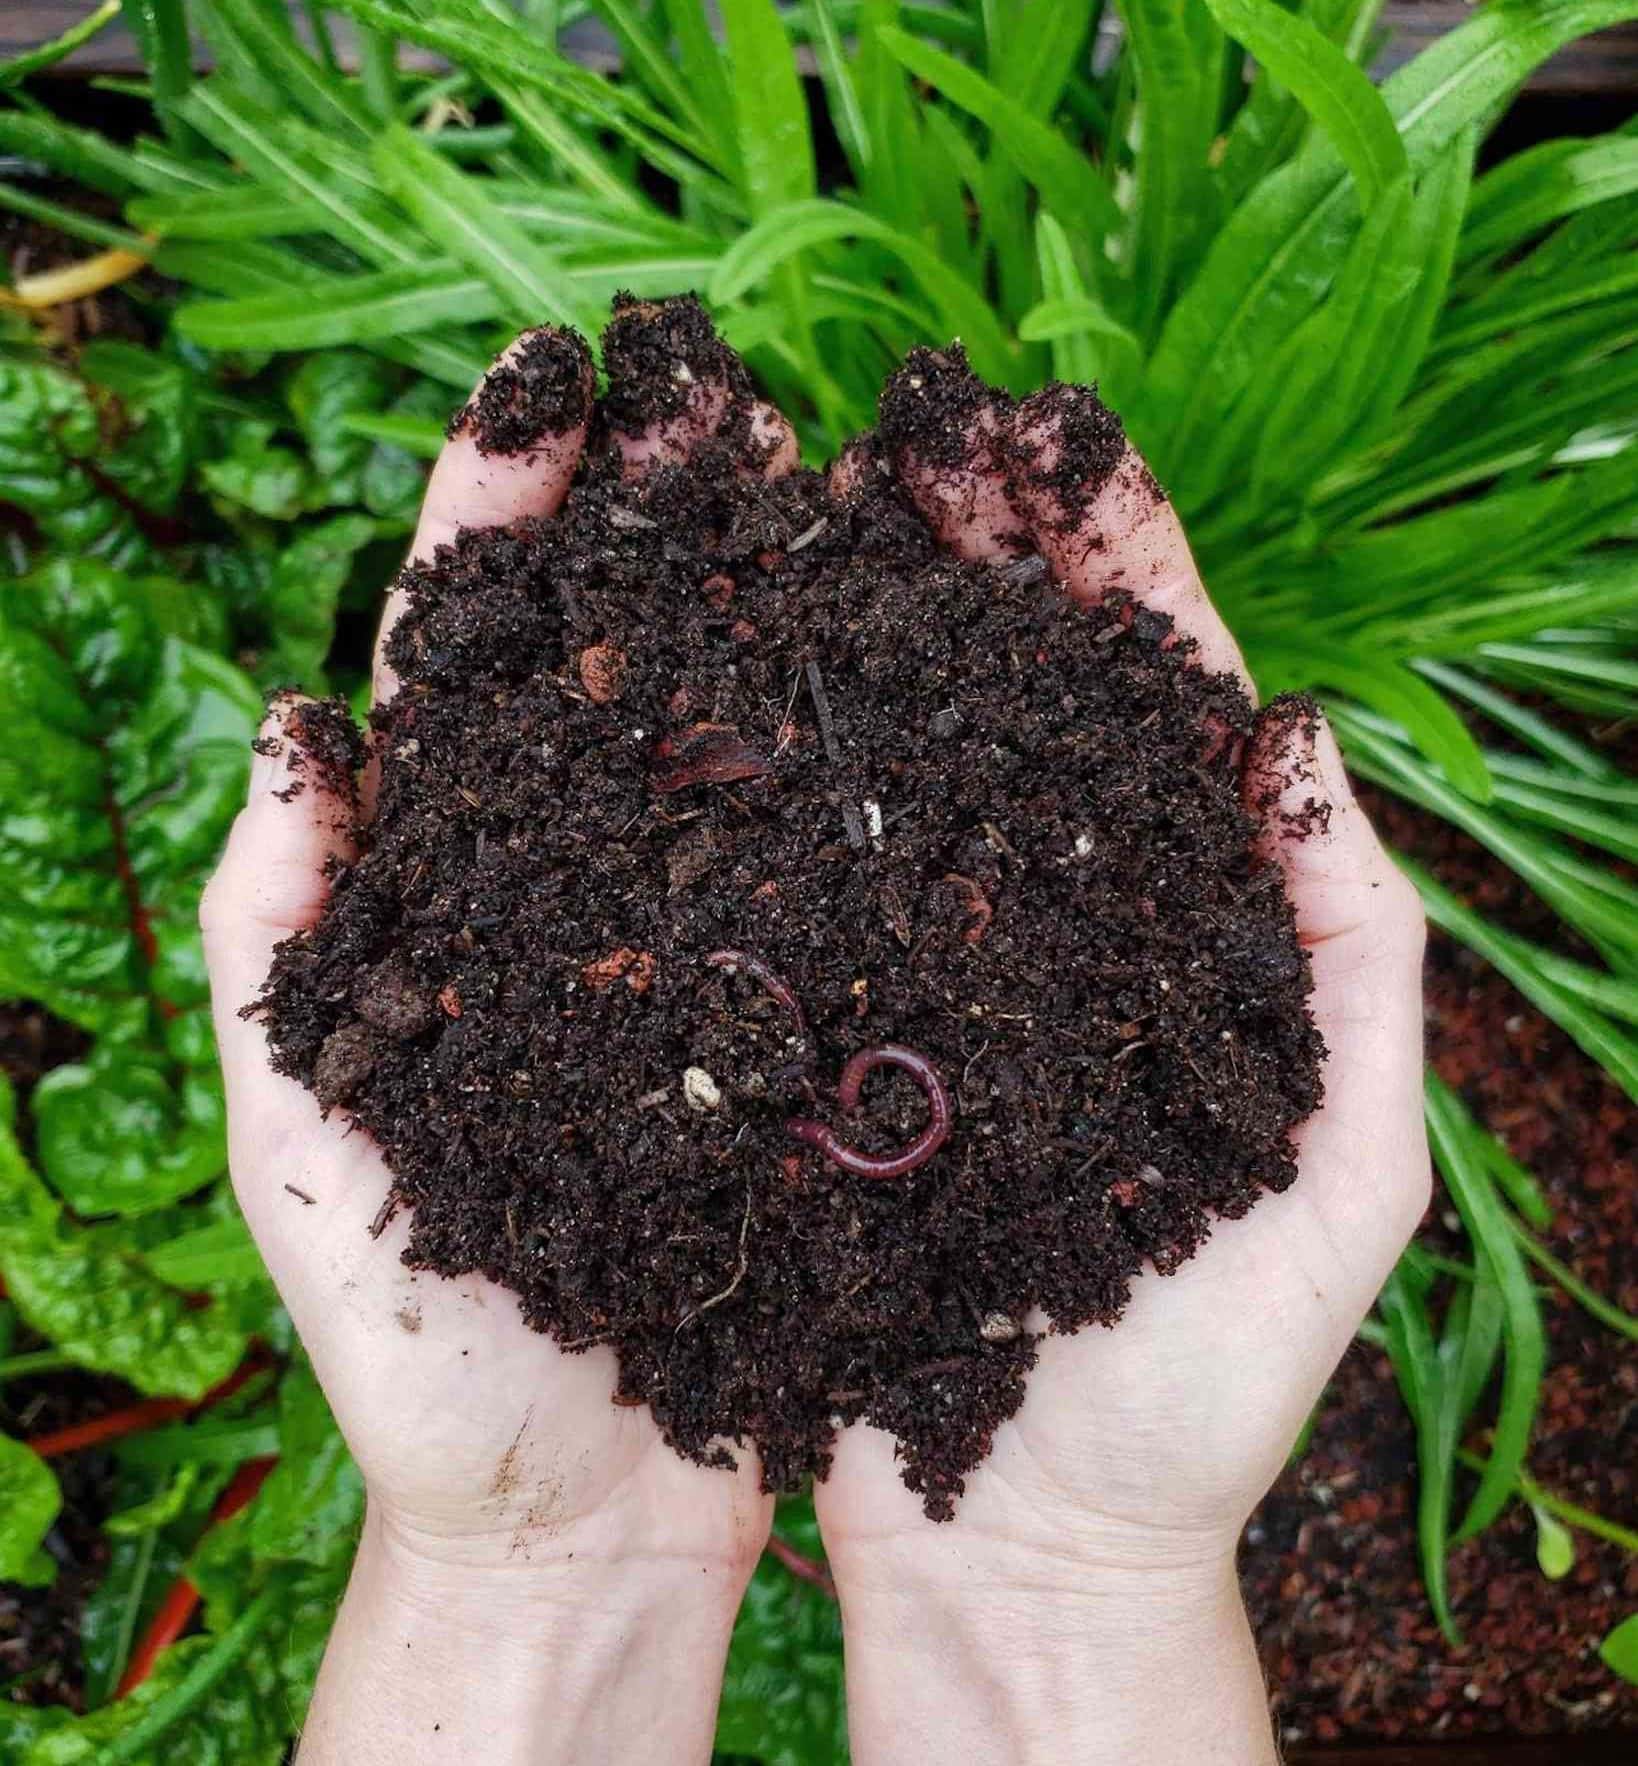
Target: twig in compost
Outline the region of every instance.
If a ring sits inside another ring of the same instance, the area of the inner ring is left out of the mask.
[[[805,661],[804,670],[818,721],[822,743],[827,759],[832,765],[841,767],[843,759],[836,733],[832,711],[818,662],[810,658]],[[843,821],[849,843],[856,851],[863,851],[867,843],[863,820],[857,807],[850,801],[844,801],[842,808]]]
[[[728,1285],[685,1315],[675,1328],[674,1337],[692,1320],[727,1300],[739,1287],[748,1272],[748,1256],[747,1245],[752,1206],[751,1188],[747,1186],[745,1209],[740,1229],[736,1272]]]
[[[816,1148],[834,1164],[851,1174],[876,1179],[890,1179],[904,1176],[928,1162],[948,1137],[953,1116],[949,1093],[932,1062],[920,1052],[899,1044],[880,1044],[861,1049],[846,1063],[836,1090],[844,1114],[852,1114],[858,1106],[864,1076],[880,1065],[896,1066],[912,1076],[928,1102],[929,1118],[922,1132],[896,1154],[871,1155],[844,1143],[829,1125],[802,1118],[787,1119],[786,1131],[794,1138]]]

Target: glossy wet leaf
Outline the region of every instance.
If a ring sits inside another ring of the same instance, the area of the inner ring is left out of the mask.
[[[197,1398],[226,1377],[242,1358],[248,1337],[220,1307],[193,1308],[184,1294],[161,1283],[144,1266],[139,1255],[98,1231],[72,1222],[24,1158],[12,1126],[13,1099],[9,1085],[0,1086],[0,1274],[20,1316],[80,1366],[121,1376],[144,1393]]]
[[[61,1495],[54,1472],[40,1457],[20,1441],[0,1433],[0,1582],[12,1581],[31,1587],[50,1583],[56,1576],[56,1562],[42,1548],[42,1543],[61,1507]]]
[[[1599,1651],[1600,1658],[1612,1671],[1630,1683],[1638,1685],[1638,1612],[1618,1624],[1602,1641]]]

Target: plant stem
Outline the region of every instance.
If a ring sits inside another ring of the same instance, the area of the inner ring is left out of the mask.
[[[172,1690],[155,1700],[142,1717],[108,1746],[101,1755],[102,1766],[119,1766],[137,1759],[179,1719],[195,1706],[249,1649],[262,1625],[269,1619],[285,1589],[282,1576],[269,1583],[218,1641],[203,1654]]]
[[[1619,1546],[1628,1552],[1638,1555],[1638,1532],[1623,1526],[1547,1490],[1527,1474],[1521,1472],[1514,1481],[1515,1492],[1521,1500],[1540,1508],[1561,1521]],[[1481,1473],[1488,1462],[1484,1456],[1462,1449],[1456,1456],[1467,1468]]]
[[[1590,1315],[1610,1329],[1631,1340],[1638,1341],[1638,1319],[1587,1285],[1572,1269],[1557,1258],[1516,1219],[1509,1222],[1526,1254],[1534,1261],[1574,1300]]]
[[[0,1382],[37,1374],[58,1372],[73,1366],[72,1360],[67,1356],[53,1350],[38,1350],[0,1359]]]

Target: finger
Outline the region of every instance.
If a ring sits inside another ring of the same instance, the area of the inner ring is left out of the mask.
[[[324,706],[298,695],[285,693],[272,702],[258,738],[247,802],[234,823],[224,855],[201,900],[200,918],[237,1172],[264,1163],[268,1148],[311,1126],[312,1101],[298,1085],[271,1073],[262,1025],[239,1014],[258,997],[278,943],[315,923],[328,896],[331,866],[352,856],[357,806],[353,780],[362,747],[341,702]]]
[[[946,351],[915,348],[883,391],[878,414],[878,435],[883,454],[940,542],[964,558],[979,560],[1015,557],[1029,545],[1008,495],[1006,477],[1011,421],[1010,401],[984,384],[968,367],[964,352],[956,344]]]
[[[794,469],[798,456],[795,436],[786,420],[771,406],[754,397],[749,373],[740,357],[721,340],[701,304],[691,295],[660,301],[618,299],[602,342],[608,386],[600,407],[608,437],[624,459],[627,477],[634,477],[656,464],[680,463],[707,438],[722,437],[738,445],[747,469],[775,477]]]
[[[595,380],[591,358],[583,340],[573,331],[543,326],[522,334],[499,358],[451,424],[449,438],[433,467],[409,556],[411,562],[428,562],[438,546],[452,541],[459,529],[503,526],[529,516],[550,516],[562,506],[584,450]],[[396,689],[396,676],[384,659],[384,645],[406,602],[402,590],[395,589],[387,599],[375,651],[374,698],[380,704]]]
[[[1206,669],[1234,674],[1250,691],[1251,681],[1235,641],[1208,598],[1177,515],[1140,456],[1128,443],[1118,417],[1088,388],[1055,383],[1019,405],[1013,420],[1012,501],[1059,581],[1076,600],[1090,607],[1112,592],[1123,592],[1144,606],[1171,618],[1178,633],[1194,641],[1197,659]]]
[[[1422,1114],[1422,961],[1424,922],[1417,894],[1383,849],[1351,790],[1336,743],[1317,707],[1305,698],[1281,696],[1262,712],[1249,744],[1243,776],[1245,798],[1266,856],[1279,867],[1312,970],[1310,1010],[1326,1045],[1323,1107],[1297,1134],[1303,1176],[1292,1193],[1314,1206],[1353,1283],[1361,1310],[1383,1279],[1425,1210],[1430,1180]]]

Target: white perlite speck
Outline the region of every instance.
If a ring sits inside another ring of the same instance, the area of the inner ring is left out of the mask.
[[[720,1088],[710,1073],[698,1066],[690,1066],[683,1072],[682,1087],[684,1099],[688,1106],[697,1111],[704,1112],[716,1110],[721,1105],[722,1097]]]

